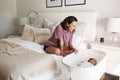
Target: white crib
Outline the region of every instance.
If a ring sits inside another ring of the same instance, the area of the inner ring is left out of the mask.
[[[67,66],[70,71],[71,75],[71,80],[100,80],[100,77],[104,74],[105,70],[106,58],[106,54],[104,52],[96,50],[86,49],[88,50],[79,50],[79,53],[77,54],[74,53],[67,56],[63,58],[63,63]],[[77,66],[78,61],[86,61],[90,58],[95,58],[97,61],[97,65],[92,67],[84,68],[80,68],[82,67]]]

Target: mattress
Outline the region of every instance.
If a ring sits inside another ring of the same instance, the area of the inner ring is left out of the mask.
[[[30,80],[29,78],[37,74],[39,74],[46,71],[52,70],[56,70],[56,62],[53,56],[52,56],[48,54],[41,54],[43,53],[36,52],[32,50],[26,49],[20,46],[9,42],[10,43],[2,41],[5,43],[1,44],[3,46],[0,46],[0,51],[1,49],[0,56],[0,80]]]

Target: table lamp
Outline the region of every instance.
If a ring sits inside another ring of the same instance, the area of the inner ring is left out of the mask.
[[[120,18],[108,18],[107,25],[107,26],[106,30],[112,33],[111,34],[110,40],[114,42],[117,42],[119,37],[118,34],[119,31],[120,33]]]
[[[19,29],[18,27],[18,33],[22,33],[24,25],[27,24],[29,24],[29,20],[28,17],[19,17],[18,20]]]

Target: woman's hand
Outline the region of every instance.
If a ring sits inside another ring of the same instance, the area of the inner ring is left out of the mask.
[[[73,52],[78,53],[78,50],[76,49],[73,50],[75,51]]]
[[[78,53],[78,50],[76,48],[75,49],[71,43],[69,46],[69,48],[73,50],[73,52]]]

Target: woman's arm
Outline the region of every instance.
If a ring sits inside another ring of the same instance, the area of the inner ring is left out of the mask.
[[[64,42],[62,38],[59,40],[60,46],[60,51],[61,51],[60,55],[63,55],[63,51],[64,47],[63,48]]]
[[[68,49],[64,48],[64,43],[63,39],[60,39],[60,49],[61,53],[60,54],[61,56],[65,56],[73,52],[73,50]]]
[[[70,50],[71,49],[76,53],[78,53],[78,50],[77,49],[73,47],[72,43],[70,43],[69,46]]]

